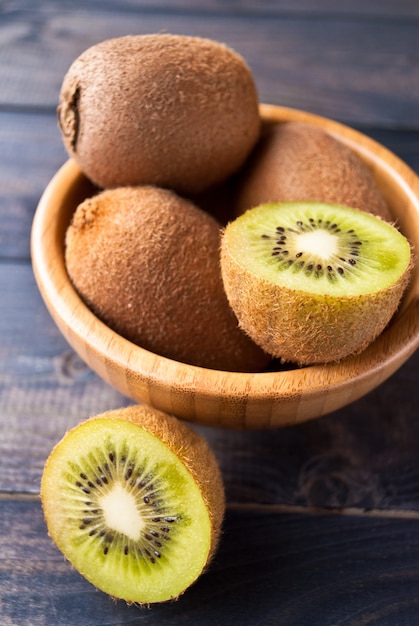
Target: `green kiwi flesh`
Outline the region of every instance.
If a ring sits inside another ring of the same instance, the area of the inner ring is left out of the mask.
[[[198,578],[208,565],[217,547],[224,513],[224,493],[221,475],[213,453],[204,439],[183,423],[146,405],[110,411],[85,421],[66,433],[52,451],[46,463],[41,484],[41,497],[49,534],[63,554],[81,574],[95,586],[113,597],[140,604],[162,602],[177,598]]]
[[[388,221],[392,221],[391,211],[369,168],[356,153],[323,129],[305,122],[292,121],[271,125],[265,128],[259,141],[243,170],[237,186],[235,204],[235,214],[239,215],[249,208],[268,202],[305,201],[314,201],[340,204],[360,209],[378,216]]]
[[[138,346],[164,357],[197,366],[230,371],[261,371],[271,359],[238,327],[236,318],[228,303],[224,290],[219,263],[220,225],[214,218],[190,202],[171,191],[151,186],[138,186],[106,190],[82,202],[77,208],[66,234],[65,258],[67,270],[74,286],[85,303],[101,320],[116,332]]]
[[[408,282],[412,262],[410,245],[404,236],[392,225],[370,214],[344,206],[312,202],[269,203],[249,210],[226,226],[222,240],[221,255],[222,275],[228,299],[243,329],[268,353],[278,358],[303,365],[336,361],[361,351],[379,335],[395,313]]]
[[[58,118],[64,144],[70,156],[74,158],[87,176],[100,187],[108,188],[126,185],[152,184],[173,189],[182,194],[198,193],[226,179],[241,167],[259,137],[260,123],[257,91],[251,71],[242,57],[226,45],[209,39],[164,33],[118,37],[100,42],[84,51],[71,65],[63,79],[58,110]]]

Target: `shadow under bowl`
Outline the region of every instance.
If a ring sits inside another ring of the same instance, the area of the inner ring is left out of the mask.
[[[68,160],[52,179],[42,195],[34,218],[31,237],[32,262],[38,287],[51,316],[70,345],[99,376],[127,397],[137,402],[146,402],[163,411],[197,424],[240,429],[276,428],[323,416],[359,399],[385,381],[412,355],[419,345],[419,270],[415,267],[408,290],[397,313],[385,331],[362,354],[347,358],[338,363],[259,373],[243,373],[212,370],[189,365],[162,357],[135,345],[111,330],[93,314],[80,298],[69,280],[64,261],[64,240],[67,227],[78,204],[95,192],[93,185],[87,180],[74,161]],[[263,104],[259,107],[264,123],[280,123],[291,120],[306,122],[319,126],[356,152],[371,170],[391,209],[395,222],[415,250],[419,251],[419,178],[406,164],[384,147],[361,133],[340,123],[299,110]]]

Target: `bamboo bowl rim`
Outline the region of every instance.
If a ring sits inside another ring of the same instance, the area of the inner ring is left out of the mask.
[[[137,402],[145,402],[183,419],[203,425],[247,429],[276,428],[320,417],[355,401],[379,385],[390,376],[412,355],[419,345],[419,270],[415,268],[410,285],[399,310],[386,330],[362,353],[337,363],[271,372],[252,373],[228,372],[207,369],[178,362],[153,353],[133,344],[110,329],[94,315],[82,301],[72,286],[66,271],[63,254],[65,230],[77,205],[94,189],[71,158],[58,170],[45,189],[35,213],[31,235],[31,252],[33,269],[40,292],[53,319],[70,345],[95,372],[124,395]],[[303,121],[320,126],[356,152],[372,170],[380,187],[392,206],[396,221],[415,249],[419,251],[419,178],[405,163],[380,144],[359,132],[338,122],[308,112],[261,103],[260,110],[263,122],[278,123],[290,120]]]

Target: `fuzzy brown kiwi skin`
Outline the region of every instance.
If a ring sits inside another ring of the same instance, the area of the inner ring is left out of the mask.
[[[268,202],[297,201],[308,200],[340,204],[366,211],[390,222],[394,222],[389,208],[370,171],[355,153],[323,130],[309,123],[292,121],[271,125],[265,128],[258,143],[245,166],[237,184],[235,202],[235,215],[239,215],[249,208]]]
[[[86,50],[72,63],[63,80],[58,109],[58,117],[65,147],[87,176],[100,187],[108,188],[126,185],[153,184],[173,189],[183,194],[198,193],[224,180],[241,167],[259,137],[260,120],[256,87],[250,70],[242,57],[223,44],[204,38],[167,34],[152,34],[120,37],[103,41]]]
[[[242,328],[270,354],[285,363],[294,363],[300,366],[338,362],[348,357],[362,353],[384,330],[392,318],[399,304],[401,296],[407,287],[410,269],[400,283],[371,299],[342,299],[342,312],[329,306],[325,298],[323,304],[319,298],[296,294],[283,288],[280,298],[268,281],[259,280],[256,286],[250,277],[244,277],[238,265],[228,257],[228,251],[224,249],[222,254],[226,288],[231,306],[235,310]],[[295,320],[294,311],[307,312],[306,319]],[[261,304],[258,311],[253,308],[254,297],[258,297]],[[287,325],[283,320],[290,318],[293,322]],[[278,323],[278,310],[282,320]]]
[[[78,293],[95,314],[118,333],[139,346],[165,357],[190,364],[213,369],[233,371],[261,371],[271,359],[239,329],[236,318],[228,303],[224,290],[219,263],[220,225],[213,217],[173,192],[152,186],[140,186],[106,190],[85,201],[77,208],[67,232],[65,258],[68,273]]]

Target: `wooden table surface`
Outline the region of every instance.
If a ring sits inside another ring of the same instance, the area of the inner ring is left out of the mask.
[[[34,282],[29,251],[30,230],[36,205],[50,177],[66,159],[56,122],[55,109],[62,78],[73,59],[89,46],[105,38],[128,34],[164,31],[205,36],[228,43],[244,56],[254,73],[261,101],[308,110],[344,122],[377,139],[419,173],[419,3],[415,0],[149,0],[70,0],[11,0],[0,4],[0,626],[211,625],[294,626],[365,625],[402,626],[419,624],[419,352],[370,395],[326,417],[283,430],[242,432],[200,428],[218,456],[225,481],[228,504],[221,546],[209,571],[177,602],[142,609],[114,601],[92,587],[69,566],[47,536],[38,494],[43,465],[52,447],[67,429],[86,417],[130,402],[93,374],[69,348],[48,315]]]

